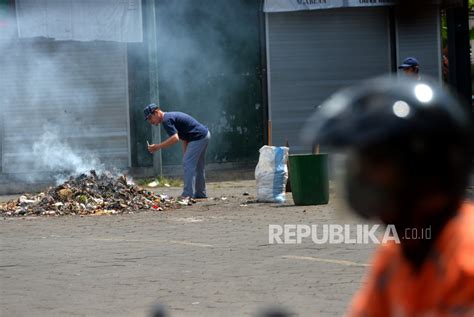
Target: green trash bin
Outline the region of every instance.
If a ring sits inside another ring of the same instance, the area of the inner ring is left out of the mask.
[[[291,183],[293,198],[295,205],[312,205],[327,204],[329,200],[328,158],[328,154],[305,154],[303,155],[289,155],[289,161],[290,179]]]

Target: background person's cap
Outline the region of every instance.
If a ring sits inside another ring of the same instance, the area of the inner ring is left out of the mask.
[[[407,57],[403,62],[398,68],[401,69],[412,67],[420,66],[416,58],[412,57]]]
[[[145,120],[148,120],[149,116],[156,110],[160,108],[155,104],[153,103],[144,108],[144,112]]]

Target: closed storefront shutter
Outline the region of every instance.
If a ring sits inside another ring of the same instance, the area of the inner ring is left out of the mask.
[[[416,16],[409,18],[401,18],[397,19],[397,54],[400,63],[408,56],[416,57],[420,64],[420,72],[422,79],[424,74],[438,80],[441,80],[441,68],[440,25],[439,7],[435,5],[426,5],[423,11],[417,11]]]
[[[3,126],[2,147],[2,173],[25,173],[55,170],[54,166],[42,161],[43,157],[38,157],[38,153],[46,154],[49,146],[51,151],[64,151],[63,160],[74,159],[66,156],[72,155],[80,159],[96,158],[102,163],[119,168],[129,166],[129,140],[126,44],[107,42],[58,42],[40,39],[18,41],[10,45],[1,61],[2,73],[0,80],[0,89]]]
[[[338,89],[349,86],[363,79],[390,72],[390,45],[388,8],[379,7],[377,8],[354,8],[306,11],[283,13],[267,13],[267,52],[269,88],[269,115],[272,122],[272,135],[273,145],[284,145],[287,138],[293,153],[312,151],[300,145],[299,134],[301,126],[319,104]]]

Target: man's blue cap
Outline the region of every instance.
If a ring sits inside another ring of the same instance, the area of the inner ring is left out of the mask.
[[[407,57],[403,62],[398,68],[401,69],[412,67],[420,66],[416,58],[412,57]]]
[[[149,116],[152,115],[155,110],[159,109],[159,108],[156,104],[152,103],[144,108],[144,112],[145,120],[148,120]]]

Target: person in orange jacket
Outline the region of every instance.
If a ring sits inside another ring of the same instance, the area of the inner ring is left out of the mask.
[[[367,218],[377,219],[388,225],[393,223],[401,243],[391,241],[378,249],[365,282],[348,309],[348,316],[358,317],[451,316],[474,316],[474,204],[464,199],[472,164],[472,143],[473,129],[469,114],[458,100],[445,89],[416,80],[408,79],[379,78],[338,93],[322,105],[306,126],[304,136],[307,142],[324,145],[333,149],[347,149],[344,186],[349,204],[355,212]]]

